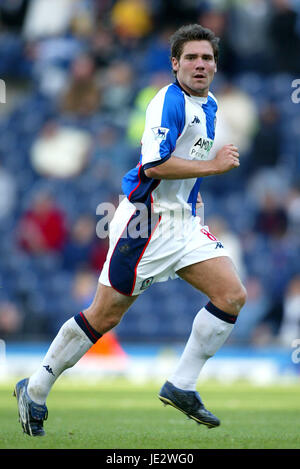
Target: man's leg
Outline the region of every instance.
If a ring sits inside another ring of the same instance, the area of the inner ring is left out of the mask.
[[[219,419],[205,408],[200,396],[196,390],[196,384],[201,370],[208,358],[214,355],[219,348],[223,345],[232,330],[238,314],[246,299],[246,293],[231,261],[228,257],[220,257],[197,263],[181,269],[177,273],[182,278],[207,295],[211,301],[199,311],[194,320],[191,334],[175,371],[159,392],[159,397],[165,404],[169,404],[183,412],[198,423],[203,424],[210,428],[217,427],[220,423]]]
[[[75,365],[79,360],[100,337],[118,324],[124,314],[137,297],[128,297],[116,292],[113,288],[99,284],[93,302],[90,307],[70,319],[64,323],[52,343],[42,363],[35,373],[29,378],[28,391],[29,395],[35,402],[43,404],[46,400],[48,394],[53,384],[63,371]]]
[[[169,380],[173,384],[179,388],[187,390],[195,390],[197,381],[201,370],[208,358],[214,355],[229,337],[240,310],[246,301],[246,292],[241,282],[233,264],[229,257],[225,256],[211,259],[185,267],[177,272],[179,276],[208,296],[210,300],[208,304],[198,312],[194,320],[191,334],[177,368]]]
[[[99,284],[93,302],[90,307],[65,322],[54,339],[40,366],[28,380],[23,380],[16,385],[15,393],[18,399],[20,419],[25,432],[34,435],[43,435],[42,422],[46,418],[47,410],[45,405],[46,399],[53,385],[62,372],[76,364],[79,360],[100,337],[118,324],[124,314],[138,296],[128,297],[117,292],[113,288]]]

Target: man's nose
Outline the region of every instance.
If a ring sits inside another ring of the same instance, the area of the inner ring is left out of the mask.
[[[202,58],[199,58],[196,63],[196,68],[199,69],[203,69],[205,68],[205,64]]]

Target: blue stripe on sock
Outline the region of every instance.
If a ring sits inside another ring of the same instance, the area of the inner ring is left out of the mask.
[[[96,343],[102,336],[103,335],[99,333],[91,326],[82,312],[81,312],[73,317],[79,326],[85,333],[90,340],[94,343]]]
[[[224,321],[228,323],[234,324],[236,321],[238,316],[232,315],[223,311],[214,305],[210,302],[205,306],[205,308],[206,310],[215,316]]]

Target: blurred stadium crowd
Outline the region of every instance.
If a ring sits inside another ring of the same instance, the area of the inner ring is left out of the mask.
[[[210,0],[1,0],[0,5],[0,78],[6,83],[6,103],[0,104],[0,337],[6,340],[42,340],[52,338],[64,321],[88,305],[93,296],[107,249],[107,240],[96,237],[97,207],[100,202],[118,202],[122,176],[138,162],[146,105],[159,88],[171,81],[168,37],[179,25],[197,22],[212,29],[221,39],[220,61],[212,90],[219,100],[219,111],[215,151],[223,144],[232,142],[239,146],[241,157],[241,168],[222,176],[203,180],[201,190],[205,205],[205,222],[230,250],[248,291],[248,301],[241,314],[231,339],[231,343],[260,345],[277,343],[290,346],[292,339],[300,336],[300,103],[292,83],[300,77],[300,3],[296,0]],[[120,339],[125,341],[180,341],[187,338],[194,316],[207,299],[180,280],[153,285],[133,306],[116,330]]]

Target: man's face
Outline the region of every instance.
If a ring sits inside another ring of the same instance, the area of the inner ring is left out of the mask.
[[[184,90],[190,94],[196,96],[207,97],[210,85],[214,77],[216,70],[216,63],[214,57],[212,46],[209,41],[203,40],[198,41],[190,41],[184,44],[183,50],[179,60],[172,56],[172,65],[173,69],[177,74],[177,79]]]

